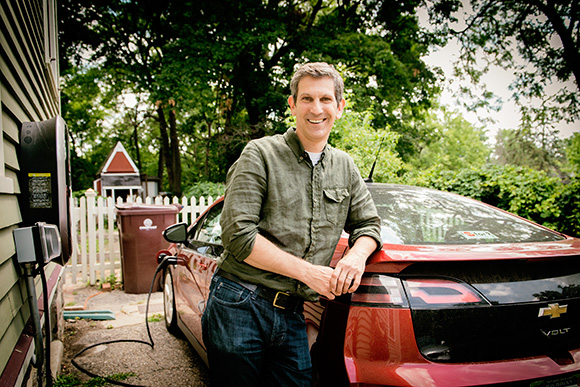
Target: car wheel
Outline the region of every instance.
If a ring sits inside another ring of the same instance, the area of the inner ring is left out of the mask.
[[[167,269],[164,274],[163,289],[164,311],[165,319],[165,323],[168,331],[172,333],[177,334],[179,331],[177,324],[177,317],[175,303],[175,298],[173,280],[171,270]]]

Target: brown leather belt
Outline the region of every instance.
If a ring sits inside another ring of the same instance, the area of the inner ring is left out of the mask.
[[[240,279],[238,276],[220,269],[218,269],[215,274],[227,279],[240,285],[252,292],[254,292],[260,297],[272,303],[274,307],[291,312],[301,312],[303,305],[303,299],[285,292],[279,291],[260,285],[249,283]]]

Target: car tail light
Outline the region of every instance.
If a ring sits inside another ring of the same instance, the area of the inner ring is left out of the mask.
[[[386,275],[374,274],[363,276],[359,287],[356,292],[352,294],[351,301],[354,304],[373,304],[373,306],[379,306],[390,307],[395,306],[399,307],[408,306],[408,304],[405,297],[400,279]]]
[[[404,281],[405,283],[408,296],[411,307],[432,306],[436,305],[449,306],[455,306],[481,304],[488,304],[480,294],[468,285],[463,283],[441,279],[408,279]]]

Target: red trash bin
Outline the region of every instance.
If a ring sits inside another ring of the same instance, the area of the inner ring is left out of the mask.
[[[169,243],[162,237],[162,232],[169,226],[176,223],[176,215],[182,208],[180,204],[162,205],[132,204],[116,204],[117,222],[119,230],[121,250],[122,278],[125,293],[148,293],[158,264],[156,259],[158,251],[168,248]],[[153,291],[160,290],[159,280],[154,284]]]

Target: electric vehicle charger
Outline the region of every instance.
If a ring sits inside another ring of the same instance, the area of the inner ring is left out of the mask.
[[[159,265],[158,265],[152,280],[147,300],[145,314],[145,321],[149,342],[141,340],[125,339],[121,339],[101,342],[99,343],[93,344],[83,349],[73,356],[71,363],[78,369],[89,376],[103,379],[109,383],[117,385],[133,387],[147,387],[149,386],[144,386],[126,383],[108,378],[104,376],[98,375],[84,368],[77,363],[75,359],[89,349],[102,345],[117,343],[126,343],[131,342],[144,344],[150,346],[153,350],[154,346],[154,342],[150,331],[148,319],[148,313],[150,300],[157,276],[161,270],[162,270],[169,264],[177,264],[177,258],[173,256],[165,256]]]

